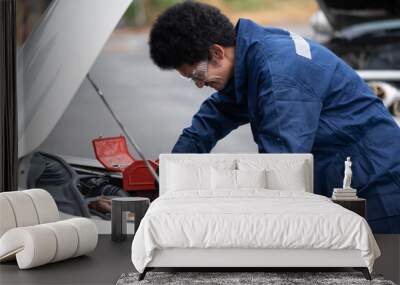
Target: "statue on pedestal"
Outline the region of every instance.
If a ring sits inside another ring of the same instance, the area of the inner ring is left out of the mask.
[[[352,175],[352,171],[351,166],[352,168],[352,162],[350,158],[351,157],[347,157],[346,161],[344,162],[345,166],[343,183],[343,187],[341,188],[334,188],[334,190],[332,194],[332,199],[341,200],[350,200],[357,199],[357,190],[352,188],[351,185]]]
[[[347,156],[347,160],[343,163],[345,163],[345,167],[343,185],[343,189],[352,189],[351,186],[352,172],[352,168],[351,170],[352,163],[349,156],[348,158]]]

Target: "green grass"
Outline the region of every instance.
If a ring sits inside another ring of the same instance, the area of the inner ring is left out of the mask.
[[[261,9],[270,8],[276,5],[279,1],[263,0],[223,0],[229,7],[235,10],[240,11],[253,11]]]
[[[162,10],[164,10],[169,7],[179,2],[182,2],[182,0],[150,0],[151,6],[152,6],[157,9]]]
[[[275,0],[223,0],[224,3],[234,10],[239,11],[253,11],[278,8],[283,4],[292,4],[293,6],[300,7],[307,4],[314,2],[316,0],[287,0],[283,1]]]

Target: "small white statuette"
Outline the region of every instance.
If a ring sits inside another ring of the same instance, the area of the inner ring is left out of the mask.
[[[335,200],[353,200],[358,198],[357,195],[357,190],[352,188],[351,189],[352,171],[352,163],[349,156],[346,160],[344,163],[345,163],[345,167],[343,184],[343,188],[334,188],[334,190],[332,194],[332,199]]]
[[[351,186],[352,172],[352,168],[351,170],[352,163],[349,156],[348,158],[347,156],[347,160],[344,162],[345,164],[344,178],[343,183],[343,189],[352,189]]]

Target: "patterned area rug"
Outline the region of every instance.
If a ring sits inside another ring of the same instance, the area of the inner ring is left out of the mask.
[[[139,285],[154,284],[161,285],[165,284],[174,285],[199,284],[228,285],[265,284],[270,285],[319,284],[338,285],[363,284],[396,285],[392,281],[384,280],[382,276],[378,275],[372,275],[373,281],[366,280],[361,273],[357,272],[148,272],[144,280],[138,281],[139,273],[132,273],[122,274],[116,284],[119,285]]]

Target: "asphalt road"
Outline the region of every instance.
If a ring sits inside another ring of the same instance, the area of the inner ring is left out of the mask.
[[[198,89],[194,84],[183,79],[174,71],[161,71],[152,63],[149,56],[146,33],[138,34],[128,34],[114,33],[106,44],[90,72],[91,76],[103,91],[113,109],[148,158],[157,158],[160,153],[169,153],[184,128],[190,125],[192,117],[204,100],[215,91],[209,88]],[[86,79],[85,79],[70,105],[52,132],[39,149],[52,153],[89,158],[94,158],[91,140],[99,136],[113,136],[121,134],[120,130]],[[212,152],[239,153],[257,152],[257,147],[253,140],[249,125],[245,125],[234,131],[216,145]],[[310,36],[310,29],[306,26],[290,26],[286,28],[306,36]],[[136,158],[138,156],[131,147],[131,152]]]
[[[112,35],[90,72],[93,79],[103,91],[112,108],[148,158],[156,158],[161,153],[165,153],[170,151],[184,128],[190,125],[192,116],[198,109],[201,103],[214,91],[209,88],[198,89],[194,84],[183,79],[175,71],[161,71],[152,62],[148,55],[147,34],[131,35]],[[113,136],[121,134],[120,130],[86,79],[85,79],[70,105],[52,132],[39,149],[49,152],[73,156],[94,157],[91,142],[93,138],[100,136]],[[245,126],[235,131],[227,138],[219,142],[214,152],[256,152],[256,146],[253,142],[249,126]]]

